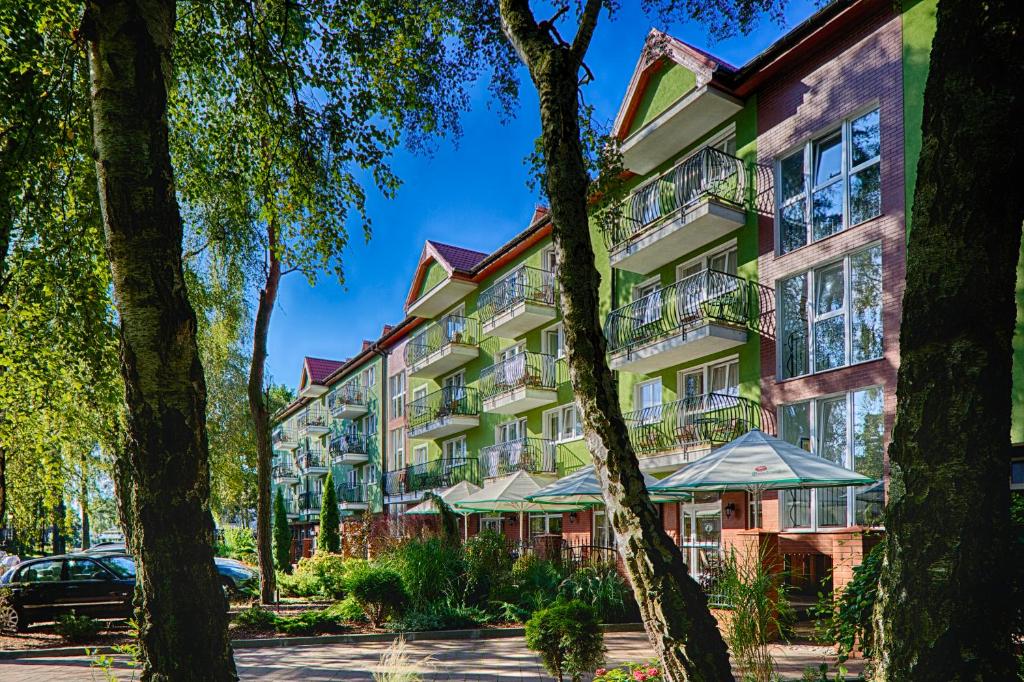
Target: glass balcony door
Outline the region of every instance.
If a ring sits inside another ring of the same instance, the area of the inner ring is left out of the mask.
[[[720,551],[722,519],[721,514],[721,499],[719,493],[695,493],[692,501],[680,503],[680,547],[692,574],[699,577],[707,573],[712,567],[713,562],[717,560]]]

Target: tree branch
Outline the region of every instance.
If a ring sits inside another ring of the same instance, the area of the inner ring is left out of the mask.
[[[602,0],[588,0],[581,15],[577,32],[570,49],[573,55],[587,71],[589,78],[593,81],[593,74],[583,63],[583,59],[589,48],[599,17],[603,3]]]

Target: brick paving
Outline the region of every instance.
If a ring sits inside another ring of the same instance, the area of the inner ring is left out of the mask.
[[[241,679],[263,682],[297,680],[305,682],[364,681],[372,679],[381,656],[388,648],[388,643],[354,643],[237,650],[236,659]],[[429,680],[460,680],[505,682],[515,680],[550,680],[541,667],[536,656],[527,650],[522,637],[488,640],[426,641],[410,642],[407,646],[412,659]],[[92,668],[86,658],[64,658],[60,659],[25,659],[0,662],[0,680],[7,682],[42,682],[101,681],[106,679],[103,671]],[[815,667],[830,654],[828,648],[804,645],[776,646],[774,653],[783,679],[800,679],[804,668]],[[651,658],[651,648],[643,632],[605,635],[610,661],[642,661]],[[120,661],[115,672],[118,681],[138,679],[131,671]],[[859,663],[850,667],[852,675],[860,672]]]

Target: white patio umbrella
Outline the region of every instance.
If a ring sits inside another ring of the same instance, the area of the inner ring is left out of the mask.
[[[467,497],[481,490],[480,487],[468,481],[461,481],[440,493],[440,497],[457,513],[463,516],[464,534],[468,539],[468,522],[466,518],[471,512],[454,507],[454,503]],[[421,515],[433,515],[440,514],[434,500],[426,500],[407,510],[404,514]]]
[[[588,465],[567,476],[562,478],[527,496],[527,500],[544,504],[558,504],[573,505],[579,508],[583,508],[604,504],[600,480],[593,465]],[[689,493],[666,492],[651,496],[652,502],[674,502],[692,497]],[[645,472],[644,481],[649,491],[657,483],[657,479]]]
[[[454,508],[475,512],[519,512],[520,538],[523,539],[523,527],[524,513],[541,511],[548,512],[575,511],[576,507],[571,505],[553,505],[528,501],[527,496],[540,490],[547,483],[523,471],[520,471],[485,485],[483,489],[453,504]]]
[[[754,429],[649,487],[650,492],[717,491],[747,491],[758,500],[764,490],[775,490],[868,485],[876,480],[830,462],[788,442]]]

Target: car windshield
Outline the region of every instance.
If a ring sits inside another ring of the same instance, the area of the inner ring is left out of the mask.
[[[134,562],[130,557],[122,556],[99,557],[98,561],[114,573],[119,578],[125,579],[134,578],[136,574],[136,570]]]

